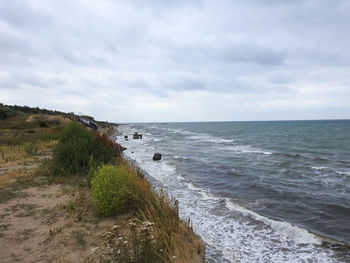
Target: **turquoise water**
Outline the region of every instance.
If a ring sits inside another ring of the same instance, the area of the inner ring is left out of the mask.
[[[117,139],[128,148],[126,155],[136,160],[148,174],[156,187],[163,188],[180,201],[180,212],[183,218],[191,218],[196,231],[203,236],[208,246],[208,262],[287,262],[349,262],[350,226],[350,121],[298,121],[252,122],[190,123],[140,124],[121,128],[126,135],[136,131],[144,133],[144,140],[125,140],[121,137]],[[153,162],[151,156],[155,151],[163,153],[162,162]]]

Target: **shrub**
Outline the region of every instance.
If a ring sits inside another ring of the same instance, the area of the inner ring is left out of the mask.
[[[93,152],[95,147],[95,142],[93,134],[77,123],[75,122],[71,122],[63,129],[61,133],[59,138],[59,142],[54,151],[52,166],[52,172],[54,175],[77,174],[82,174],[88,171],[89,160],[90,156]]]
[[[97,165],[109,163],[114,164],[118,153],[114,148],[114,143],[108,139],[109,138],[88,130],[76,122],[71,122],[65,126],[60,135],[59,142],[54,151],[51,171],[53,175],[71,175],[73,174],[86,175],[91,167],[89,163],[91,155],[94,161]]]
[[[133,193],[133,189],[132,179],[128,169],[122,166],[104,165],[97,169],[93,178],[91,182],[91,192],[94,206],[101,215],[108,216],[127,209],[135,200]]]
[[[109,163],[113,162],[114,158],[120,154],[118,149],[117,144],[111,141],[106,134],[101,134],[97,132],[95,134],[96,147],[94,151],[94,157],[97,163]]]
[[[40,127],[45,128],[49,127],[49,125],[44,121],[40,121],[39,124]]]

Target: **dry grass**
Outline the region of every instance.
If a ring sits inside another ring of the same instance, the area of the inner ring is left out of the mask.
[[[138,201],[138,209],[136,213],[136,217],[143,222],[150,222],[154,223],[154,229],[155,243],[158,247],[159,252],[157,252],[162,260],[159,262],[204,262],[204,244],[200,238],[193,232],[192,228],[183,221],[178,218],[178,210],[176,200],[169,199],[165,193],[158,193],[153,190],[151,185],[144,177],[138,168],[125,160],[121,159],[118,164],[126,167],[132,175],[136,198],[134,199]]]
[[[188,225],[178,218],[176,204],[164,194],[159,194],[154,191],[139,169],[124,159],[118,159],[117,163],[125,167],[132,176],[135,200],[140,200],[139,204],[122,213],[111,217],[103,218],[98,215],[94,209],[86,178],[82,176],[60,177],[48,177],[48,169],[45,165],[47,159],[51,158],[53,149],[57,143],[56,139],[64,123],[69,122],[68,119],[52,116],[23,114],[0,121],[0,218],[2,222],[0,226],[0,236],[2,251],[5,259],[10,260],[45,262],[49,260],[53,262],[109,262],[117,256],[118,249],[125,247],[124,243],[117,241],[120,236],[111,239],[110,234],[117,224],[122,229],[119,234],[126,238],[127,244],[138,244],[144,247],[146,252],[151,249],[159,254],[158,260],[153,262],[204,262],[204,244]],[[136,220],[139,229],[144,222],[152,222],[154,226],[151,233],[155,243],[140,244],[144,238],[135,239],[135,230],[130,224],[130,220]],[[139,262],[150,262],[146,258],[141,257]],[[39,127],[44,120],[48,127]],[[124,254],[126,259],[130,254]]]
[[[51,158],[52,150],[57,143],[57,139],[60,131],[65,123],[69,122],[69,120],[60,116],[52,116],[40,114],[35,115],[21,114],[16,116],[0,121],[0,186],[2,186],[15,182],[17,178],[33,175],[40,165],[43,160]]]
[[[25,143],[34,143],[40,141],[48,141],[53,139],[57,139],[59,132],[64,126],[68,122],[70,122],[70,120],[61,116],[54,116],[39,114],[34,115],[30,114],[21,114],[16,116],[0,121],[0,130],[1,134],[0,141],[0,145],[19,145]]]
[[[26,150],[27,144],[23,144],[15,146],[0,146],[0,186],[10,183],[14,183],[16,179],[20,177],[32,175],[37,169],[39,167],[43,160],[51,158],[51,153],[53,148],[57,143],[57,141],[40,141],[36,143],[35,142],[36,152],[30,155]]]

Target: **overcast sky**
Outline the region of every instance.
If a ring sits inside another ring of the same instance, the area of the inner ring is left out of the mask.
[[[99,119],[121,122],[257,120],[350,118],[350,1],[346,0],[226,0],[203,1],[199,0],[138,0],[134,1],[104,0],[0,0],[0,103],[26,105],[92,115]]]

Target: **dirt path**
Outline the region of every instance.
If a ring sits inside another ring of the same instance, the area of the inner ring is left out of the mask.
[[[46,184],[39,181],[38,186],[33,186],[13,192],[12,199],[4,202],[0,202],[0,262],[96,262],[93,255],[103,242],[103,234],[113,226],[113,219],[100,219],[83,206],[89,206],[88,196],[83,190],[68,185],[54,184]]]

